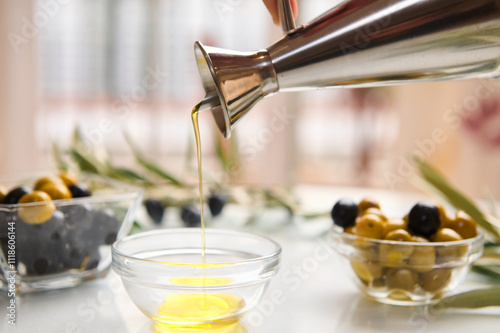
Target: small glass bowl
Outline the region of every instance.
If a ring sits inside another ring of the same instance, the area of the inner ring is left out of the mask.
[[[92,196],[88,197],[52,201],[53,205],[49,212],[49,219],[40,224],[26,223],[22,218],[24,213],[37,213],[46,208],[48,203],[0,204],[0,289],[9,292],[14,291],[22,293],[71,287],[78,285],[83,281],[105,276],[111,264],[111,243],[127,235],[132,225],[136,209],[140,204],[143,190],[120,183],[97,177],[86,177],[80,181],[92,189]],[[22,180],[1,181],[2,184],[8,184],[11,188],[23,184],[33,184],[33,178]]]
[[[463,281],[473,262],[481,256],[483,251],[483,234],[480,230],[476,237],[459,241],[447,242],[413,242],[393,241],[370,239],[343,232],[343,228],[333,225],[328,234],[329,242],[334,249],[344,257],[347,268],[361,292],[370,298],[382,303],[398,305],[417,305],[436,302],[445,294],[456,288],[459,283]]]
[[[205,264],[202,259],[202,234],[199,228],[180,228],[149,231],[126,237],[114,244],[112,248],[113,270],[121,276],[124,286],[135,305],[165,331],[177,328],[205,331],[236,324],[240,316],[252,308],[258,303],[270,280],[278,271],[281,249],[277,243],[268,238],[252,234],[218,229],[205,229]]]

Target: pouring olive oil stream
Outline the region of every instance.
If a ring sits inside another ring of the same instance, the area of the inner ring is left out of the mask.
[[[202,262],[204,266],[206,263],[206,257],[205,234],[204,211],[203,192],[202,169],[201,143],[200,136],[198,116],[200,111],[200,106],[202,105],[202,101],[193,108],[191,115],[194,131],[197,156],[198,169],[198,183],[200,210],[201,221],[202,243]]]
[[[238,312],[245,304],[244,300],[239,296],[228,293],[207,293],[205,287],[222,286],[232,282],[227,278],[212,276],[207,276],[207,269],[224,265],[224,263],[207,263],[205,235],[205,225],[203,209],[204,204],[203,197],[202,164],[201,143],[198,119],[201,102],[193,108],[191,115],[195,136],[198,165],[199,192],[201,223],[201,264],[189,263],[184,264],[168,263],[174,265],[184,265],[202,268],[202,277],[193,276],[173,278],[170,282],[179,285],[201,287],[202,293],[182,293],[167,296],[157,311],[163,319],[169,318],[173,323],[157,323],[156,332],[177,332],[177,329],[196,328],[197,330],[201,329],[206,332],[214,331],[221,332],[236,332],[239,326],[237,318],[224,320],[229,316]]]

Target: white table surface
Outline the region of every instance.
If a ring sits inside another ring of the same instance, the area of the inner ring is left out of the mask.
[[[500,332],[500,308],[489,308],[471,311],[448,310],[443,312],[427,311],[425,307],[401,307],[379,304],[363,298],[349,279],[336,253],[329,252],[316,234],[329,223],[328,219],[316,221],[307,226],[301,223],[277,229],[275,224],[269,222],[271,213],[253,230],[271,237],[280,243],[283,249],[280,272],[273,278],[262,301],[252,314],[244,317],[245,332],[267,333],[386,332],[439,332],[450,331],[455,333],[480,331],[481,333]],[[87,332],[154,333],[152,322],[138,310],[128,297],[117,275],[111,271],[106,278],[87,282],[75,288],[37,293],[18,296],[17,319],[15,327],[7,323],[6,310],[9,300],[4,292],[0,297],[0,332],[72,333]],[[371,190],[322,188],[303,186],[298,188],[297,192],[311,209],[324,209],[331,206],[338,198],[346,196],[356,199],[366,195],[378,198],[383,205],[383,210],[399,212],[409,208],[420,196]],[[470,274],[460,290],[487,286],[478,275]],[[280,304],[270,300],[273,293],[281,293],[284,301]],[[225,211],[226,218],[231,218],[232,210]],[[265,228],[261,223],[268,223]]]

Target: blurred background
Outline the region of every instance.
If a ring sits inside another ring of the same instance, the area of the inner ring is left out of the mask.
[[[192,156],[193,138],[190,111],[204,97],[193,54],[194,41],[235,50],[248,51],[267,47],[281,36],[280,28],[274,25],[261,0],[0,0],[0,179],[12,174],[54,169],[52,141],[64,148],[70,145],[74,129],[78,126],[88,146],[105,146],[111,153],[115,164],[127,166],[131,163],[131,152],[123,137],[124,130],[142,151],[174,174],[183,175],[191,166],[186,165],[187,156]],[[500,82],[488,80],[420,84],[371,89],[335,89],[279,94],[263,101],[238,125],[230,142],[222,140],[209,113],[200,115],[204,160],[207,172],[225,181],[258,184],[308,184],[375,187],[399,190],[415,190],[411,180],[415,170],[411,156],[422,156],[448,176],[457,187],[477,197],[493,195],[500,199]],[[334,0],[299,1],[298,25],[307,22],[338,3]],[[232,159],[225,169],[218,163],[216,145],[217,141],[229,152]]]

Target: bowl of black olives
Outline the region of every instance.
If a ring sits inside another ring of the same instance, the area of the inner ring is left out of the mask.
[[[442,206],[429,202],[423,201],[415,203],[408,213],[400,218],[390,218],[385,215],[376,200],[364,199],[357,203],[349,199],[341,199],[334,206],[331,212],[333,225],[329,233],[329,241],[332,246],[342,257],[356,284],[364,295],[379,302],[397,305],[417,305],[435,302],[454,289],[463,281],[473,262],[481,256],[483,251],[483,233],[472,218],[460,210],[451,217]]]
[[[7,291],[14,288],[21,292],[26,292],[75,286],[85,280],[105,276],[111,263],[111,244],[128,234],[132,225],[135,212],[142,199],[142,191],[133,187],[95,177],[84,177],[80,179],[68,172],[63,172],[58,175],[41,177],[24,180],[5,180],[0,182],[0,288]]]

